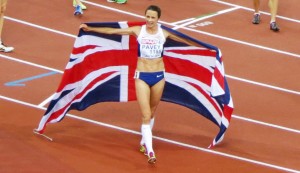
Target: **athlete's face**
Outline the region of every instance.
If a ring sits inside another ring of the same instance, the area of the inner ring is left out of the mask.
[[[147,10],[145,15],[146,19],[146,23],[147,27],[151,27],[150,28],[157,26],[158,19],[158,15],[156,11],[148,10]]]

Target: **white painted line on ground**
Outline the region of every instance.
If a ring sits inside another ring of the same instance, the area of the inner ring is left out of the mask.
[[[289,128],[282,126],[277,125],[269,123],[267,123],[260,121],[255,120],[243,117],[235,115],[232,115],[232,117],[238,119],[250,122],[257,124],[258,124],[271,127],[276,128],[278,129],[287,131],[296,133],[300,134],[300,130],[296,130],[296,129]]]
[[[293,94],[300,95],[300,92],[298,91],[291,90],[279,87],[266,84],[249,80],[233,76],[229,75],[226,75],[226,77],[231,79],[247,83],[264,87],[276,90]],[[42,65],[37,64],[22,60],[9,56],[1,54],[0,53],[0,57],[2,57],[2,58],[14,61],[21,63],[22,63],[36,67],[52,71],[63,74],[63,71],[61,70],[56,69],[47,67]],[[40,105],[43,106],[46,104],[46,100],[48,100],[51,96],[49,98],[43,101]]]
[[[273,124],[267,123],[260,121],[255,120],[247,118],[240,116],[234,115],[231,117],[238,119],[254,123],[267,126],[276,128],[300,134],[300,131],[298,130],[285,127]],[[289,93],[294,94],[300,95],[300,92],[289,90],[282,88],[277,87],[265,84],[239,78],[232,76],[230,76],[230,78],[244,82],[248,83],[265,87],[280,91]],[[64,72],[59,70],[58,70],[44,66],[33,63],[30,63],[26,61],[17,59],[12,57],[0,54],[0,57],[10,60],[15,61],[29,65],[36,67],[53,71],[55,71],[62,74]],[[39,108],[41,108],[45,106],[46,104],[50,102],[53,97],[54,94],[53,94],[39,104],[38,105]],[[228,77],[228,75],[225,76]]]
[[[210,33],[189,28],[185,27],[181,28],[184,29],[194,32],[206,35],[217,38],[233,42],[261,49],[286,55],[298,58],[300,58],[300,55],[298,54],[280,50],[267,47],[258,45],[254,43],[251,43],[235,39],[222,36],[215,34]],[[125,11],[117,9],[116,9],[102,5],[97,4],[92,2],[86,1],[82,1],[88,4],[93,5],[98,7],[103,8],[117,12],[133,16],[140,18],[144,18],[144,16],[138,15]],[[162,21],[160,21],[160,23],[175,27],[177,26],[172,24],[173,23],[169,23]],[[246,8],[241,6],[233,5],[232,3],[232,6],[236,6],[236,7],[248,10],[250,8]],[[283,18],[287,20],[289,19],[291,21],[295,22],[298,20],[291,20],[288,18]],[[220,1],[216,0],[215,2],[219,2]],[[213,1],[215,0],[210,0]]]
[[[185,27],[181,28],[184,29],[194,32],[206,35],[217,38],[233,42],[261,49],[286,55],[298,58],[300,58],[300,55],[298,54],[293,53],[280,50],[267,47],[243,41],[238,40],[231,38],[226,37],[214,34],[207,32],[197,30]],[[51,29],[34,24],[16,19],[9,17],[4,16],[6,17],[4,18],[17,22],[34,27],[36,27],[40,29],[43,29],[48,31],[53,32],[64,35],[66,34],[70,36],[71,37],[76,38],[76,36],[59,31]],[[109,7],[86,1],[83,1],[89,4],[97,6],[103,8],[118,12],[125,14],[126,14],[140,18],[144,18],[144,16],[137,15],[135,14],[120,10]],[[159,22],[170,26],[176,27],[176,25],[172,25],[171,23],[163,22],[165,21],[161,21]]]
[[[270,167],[281,170],[292,172],[300,172],[300,171],[283,167],[278,166],[262,162],[257,161],[228,154],[214,151],[199,147],[186,144],[158,137],[154,137],[157,139],[161,140],[175,144],[184,146],[196,149],[203,151],[209,152],[220,155],[232,158],[262,165]],[[49,31],[64,35],[63,32],[46,28],[47,27],[41,27],[41,26],[22,21],[8,17],[4,17],[7,19],[17,22],[21,23]],[[41,109],[45,110],[47,108],[42,108],[36,105],[32,105],[32,104],[13,99],[5,97],[0,95],[0,98],[6,100],[25,105],[32,107]],[[125,129],[107,124],[104,124],[100,122],[94,122],[94,123],[105,126],[125,131],[127,131],[134,134],[141,134],[138,132],[127,129]],[[95,5],[98,6],[111,10],[116,11],[141,18],[144,18],[144,16],[135,15],[131,13],[125,12],[121,10],[116,10],[116,9],[100,5]],[[250,121],[251,119],[241,117],[237,116],[233,116],[236,118],[264,125],[269,123],[265,123],[254,120]],[[236,40],[216,35],[208,33],[211,36],[223,39],[230,41],[236,42]],[[288,128],[280,128],[281,129],[298,133],[300,131]],[[33,65],[33,63],[29,63],[25,61],[20,60],[16,60],[16,61],[30,65]],[[281,17],[284,19],[300,23],[299,22],[298,20],[290,20],[289,18]],[[79,117],[72,115],[66,115],[75,118],[85,120],[80,117]],[[289,54],[286,55],[296,56],[294,57],[300,57],[298,54],[294,54],[293,53]],[[76,38],[76,36],[70,34],[66,35],[71,37]],[[93,120],[86,119],[85,121],[89,122],[93,122]],[[275,50],[270,48],[265,50],[267,50],[273,51]],[[279,128],[278,127],[279,126],[276,125],[272,126],[271,127]],[[240,6],[237,7],[249,10],[248,9]],[[249,43],[249,46],[251,46],[255,47],[253,44]],[[278,51],[280,52],[274,51],[277,52],[278,53],[282,53],[285,51]],[[256,48],[260,48],[264,49],[265,47],[261,46],[263,47],[258,47]],[[173,25],[165,22],[162,22],[169,25]],[[244,43],[242,40],[241,42],[237,42],[242,44]],[[90,2],[90,4],[96,4],[91,2]],[[203,32],[202,34],[207,34],[207,33]],[[188,29],[190,28],[186,28],[184,29]],[[193,30],[191,31],[195,31],[197,30]],[[0,56],[3,57],[1,54]],[[49,69],[48,66],[47,69]]]
[[[118,12],[124,14],[125,14],[139,18],[145,19],[144,18],[144,16],[143,15],[139,15],[132,13],[122,10],[121,10],[107,6],[103,5],[88,1],[84,0],[81,1],[87,4],[102,8],[113,11]]]
[[[239,9],[238,7],[232,7],[234,8],[227,9],[220,11],[217,12],[213,14],[205,16],[198,18],[196,18],[193,20],[177,26],[173,27],[172,29],[176,30],[180,28],[182,28],[189,25],[193,23],[195,23],[199,21],[203,20],[216,16],[223,14]],[[170,23],[173,25],[174,25],[174,23]]]
[[[226,75],[226,77],[236,80],[248,83],[265,87],[277,90],[294,94],[300,95],[300,92],[286,89],[270,85],[257,82],[249,80],[236,77],[230,75]],[[10,18],[11,17],[6,17],[7,19],[27,25],[52,32],[63,35],[75,38],[77,37],[74,35],[59,31],[51,29],[41,26],[37,25],[27,22],[16,19]],[[33,63],[15,58],[11,57],[6,55],[0,54],[0,57],[14,61],[37,67],[40,68],[46,69],[48,70],[57,72],[62,74],[64,72],[63,71],[52,68],[51,68]],[[41,107],[48,103],[52,96],[46,99],[46,100],[39,104],[39,107]],[[246,118],[235,116],[235,118],[243,119],[246,120]],[[249,119],[248,121],[252,122],[256,122],[258,121]],[[299,132],[297,131],[299,130],[293,130],[293,129],[289,131]],[[264,124],[266,123],[262,122],[258,124]],[[102,8],[102,5],[98,5],[96,6],[101,6]],[[284,129],[289,129],[287,128],[281,128]],[[280,126],[274,125],[275,126],[279,127]],[[107,8],[110,9],[114,9],[112,8]],[[93,3],[92,3],[90,4],[95,4]]]
[[[55,94],[56,93],[53,94],[39,104],[38,105],[39,108],[45,107],[46,105],[46,104],[50,103],[50,102],[54,96]]]
[[[33,63],[23,60],[9,56],[8,55],[0,54],[0,58],[1,57],[5,59],[9,59],[8,60],[14,61],[25,64],[36,67],[41,68],[47,70],[53,71],[59,73],[63,73],[63,71],[52,68],[45,66],[34,63]]]
[[[179,24],[184,23],[197,19],[195,18],[190,18],[186,19],[179,21],[171,23],[173,25],[181,25]]]
[[[205,148],[192,145],[168,139],[156,136],[153,136],[153,138],[162,141],[172,144],[178,145],[180,146],[189,148],[205,152],[210,153],[221,156],[230,158],[255,164],[268,167],[275,169],[294,173],[299,173],[300,171],[299,170],[291,169],[289,168],[263,162],[257,160],[249,159],[247,158],[221,152],[210,149]],[[66,114],[66,116],[79,120],[83,121],[102,126],[129,133],[139,135],[141,135],[141,133],[133,130],[128,129],[113,125],[93,120],[85,118],[70,114]],[[32,104],[18,100],[10,98],[0,95],[0,99],[6,100],[9,101],[27,106],[44,110],[46,110],[46,108],[42,108],[37,106],[37,105]]]
[[[217,38],[229,41],[240,44],[245,45],[252,47],[261,49],[285,55],[293,57],[300,58],[300,54],[293,53],[276,49],[267,47],[266,46],[262,46],[254,43],[251,43],[243,41],[230,38],[214,34],[207,32],[202,31],[193,29],[191,28],[184,27],[184,29],[194,32],[206,35]]]
[[[236,76],[226,75],[226,77],[232,79],[240,81],[247,83],[249,83],[260,86],[269,88],[285,92],[294,94],[299,95],[300,95],[300,92],[296,91],[283,88],[282,88],[275,86],[270,85],[262,83],[249,80],[241,78],[235,77]]]
[[[76,38],[77,36],[63,32],[56,30],[45,27],[31,23],[21,20],[20,20],[13,18],[5,16],[4,17],[4,18],[12,21],[26,25],[37,28],[48,31],[53,32],[58,34],[63,35],[70,37]]]

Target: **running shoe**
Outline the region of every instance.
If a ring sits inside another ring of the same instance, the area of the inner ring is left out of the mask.
[[[107,2],[115,2],[119,4],[123,4],[127,2],[127,0],[107,0]]]
[[[144,155],[147,155],[147,149],[145,144],[144,144],[140,146],[140,150],[138,150],[142,153],[144,153]]]
[[[83,14],[83,12],[80,6],[81,5],[77,5],[75,8],[74,16],[75,14],[75,16],[79,16]]]
[[[82,10],[86,10],[87,8],[81,1],[80,4],[79,4]],[[73,0],[73,7],[76,7],[77,5],[76,0]]]
[[[15,49],[12,47],[6,46],[5,44],[1,43],[0,46],[0,52],[6,52],[4,53],[11,52]]]
[[[121,4],[123,4],[127,2],[127,0],[116,0],[116,3]]]
[[[150,164],[154,164],[156,161],[157,160],[154,153],[152,152],[151,151],[148,155],[148,163]]]
[[[254,14],[252,22],[254,24],[259,24],[260,22],[260,14]]]
[[[280,30],[280,29],[276,22],[271,22],[270,25],[270,30],[272,30],[276,32]]]

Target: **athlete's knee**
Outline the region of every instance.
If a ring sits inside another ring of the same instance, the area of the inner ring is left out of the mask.
[[[1,4],[0,9],[0,13],[3,14],[6,10],[6,4]]]

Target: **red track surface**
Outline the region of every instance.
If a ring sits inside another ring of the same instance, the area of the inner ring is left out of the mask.
[[[73,17],[72,1],[55,0],[49,1],[33,0],[19,1],[8,1],[8,3],[2,40],[15,47],[15,52],[8,54],[0,54],[1,71],[0,102],[0,173],[45,173],[62,172],[67,173],[130,172],[169,172],[176,173],[189,172],[222,173],[243,172],[260,173],[275,172],[300,172],[300,130],[299,126],[300,104],[300,51],[299,47],[300,19],[298,13],[300,6],[298,0],[280,1],[279,15],[286,18],[277,18],[282,30],[278,33],[271,32],[268,27],[269,15],[263,15],[261,25],[252,25],[252,1],[229,0],[218,2],[204,0],[172,1],[160,0],[131,0],[125,5],[109,3],[104,0],[93,0],[85,2],[88,7],[81,18]],[[223,10],[233,8],[233,4],[239,5],[237,9],[199,21],[178,30],[191,36],[219,47],[222,51],[227,75],[235,107],[234,115],[223,143],[212,150],[205,149],[219,129],[207,120],[192,111],[180,106],[162,102],[158,109],[154,132],[154,145],[158,160],[155,165],[148,165],[144,156],[138,152],[140,121],[140,113],[136,102],[122,103],[103,103],[95,105],[81,112],[71,110],[71,114],[91,120],[95,123],[68,117],[60,123],[48,125],[46,133],[55,139],[51,142],[32,134],[32,130],[36,127],[45,110],[38,105],[53,94],[57,87],[70,54],[79,25],[83,22],[124,21],[140,21],[144,19],[130,14],[143,16],[144,10],[149,4],[157,4],[164,10],[161,20],[166,25],[190,18],[202,16]],[[22,79],[50,72],[57,70],[58,74],[25,82],[25,86],[6,86],[5,83]],[[262,1],[262,10],[268,12],[267,2]],[[214,24],[200,27],[199,23],[210,21]],[[265,123],[260,124],[241,119],[242,117]],[[112,128],[97,124],[97,122],[112,124]],[[119,130],[119,127],[132,131]],[[265,84],[269,86],[262,86],[257,83]],[[245,82],[239,79],[250,80]]]

